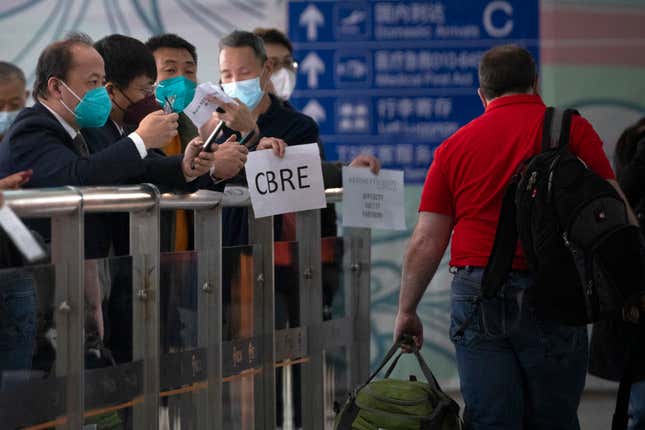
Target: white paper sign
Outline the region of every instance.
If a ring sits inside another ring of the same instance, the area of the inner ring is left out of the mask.
[[[326,206],[321,164],[318,144],[314,143],[285,148],[284,158],[280,158],[274,155],[272,150],[263,150],[250,152],[245,166],[247,182],[255,215],[257,218],[280,214],[322,208]]]
[[[32,234],[17,216],[9,206],[5,204],[0,209],[0,225],[24,257],[30,262],[34,262],[44,258],[46,256],[45,252],[41,246],[36,240]]]
[[[404,176],[403,171],[381,169],[377,176],[365,168],[342,167],[343,187],[343,200],[342,204],[343,220],[342,224],[346,226],[400,230],[405,230]]]
[[[185,108],[184,112],[191,120],[198,129],[211,118],[217,107],[226,103],[238,104],[235,100],[229,97],[219,86],[208,81],[197,86],[194,97],[190,104]]]

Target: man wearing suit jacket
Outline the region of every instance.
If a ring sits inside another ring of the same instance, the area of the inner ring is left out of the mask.
[[[34,173],[27,187],[114,185],[132,183],[141,178],[172,170],[148,157],[148,152],[162,146],[177,133],[177,115],[158,110],[145,117],[133,132],[115,142],[90,141],[78,130],[82,128],[101,127],[106,123],[112,106],[104,84],[105,77],[104,62],[87,36],[77,34],[50,45],[41,53],[38,61],[34,86],[35,106],[22,110],[7,132],[0,147],[0,175],[5,176],[18,171],[32,169]],[[102,224],[101,215],[86,217],[86,258],[106,257],[109,242]],[[181,163],[184,179],[188,181],[207,172],[212,165],[213,155],[201,153],[199,145],[189,145]],[[48,224],[35,226],[48,240],[49,234]]]
[[[136,39],[122,35],[115,34],[106,37],[95,43],[94,47],[104,60],[106,79],[105,87],[112,103],[112,109],[107,122],[103,127],[94,129],[82,129],[83,133],[92,137],[92,141],[104,146],[108,146],[118,141],[130,131],[136,129],[150,113],[162,109],[155,98],[154,83],[157,78],[157,70],[154,57],[146,45]],[[136,179],[135,182],[151,182],[158,186],[162,192],[169,191],[190,192],[200,188],[213,188],[214,182],[208,175],[191,182],[186,181],[183,173],[191,173],[181,168],[183,157],[179,155],[166,156],[159,148],[148,152],[150,167],[144,176]],[[227,178],[237,173],[246,161],[246,148],[239,145],[222,145],[212,154],[208,154],[213,160],[210,173]],[[174,212],[162,212],[162,250],[174,249],[175,229]],[[128,246],[127,218],[116,216],[119,221],[115,227],[118,231],[113,234],[116,254],[126,254]],[[201,145],[201,138],[192,138],[183,151],[190,150],[190,146],[197,143]]]

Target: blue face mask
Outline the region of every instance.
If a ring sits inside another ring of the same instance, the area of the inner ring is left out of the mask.
[[[3,135],[9,128],[14,121],[20,110],[15,111],[4,111],[0,112],[0,135]]]
[[[155,91],[155,95],[158,102],[161,106],[165,106],[167,102],[171,105],[173,112],[179,113],[183,111],[187,105],[191,102],[195,94],[196,83],[182,76],[178,76],[159,82]]]
[[[237,98],[251,110],[255,108],[262,98],[264,94],[260,85],[260,77],[222,84],[222,88],[227,95],[233,98]]]
[[[80,128],[88,128],[102,127],[106,123],[112,108],[112,104],[107,90],[103,86],[92,89],[86,92],[82,99],[68,86],[65,82],[61,81],[67,90],[79,100],[79,102],[73,111],[61,100],[62,105],[71,113],[75,116],[76,121]]]

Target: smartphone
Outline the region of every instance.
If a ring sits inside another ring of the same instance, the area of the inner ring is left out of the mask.
[[[219,133],[223,127],[224,125],[224,121],[220,121],[218,124],[208,137],[204,143],[203,148],[202,150],[208,152],[212,152],[212,146],[215,140],[215,138]]]

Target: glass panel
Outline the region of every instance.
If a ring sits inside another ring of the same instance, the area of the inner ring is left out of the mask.
[[[261,356],[259,339],[254,338],[256,294],[255,275],[256,268],[260,261],[253,261],[260,256],[254,256],[253,247],[249,246],[223,248],[222,258],[223,278],[224,336],[223,357],[224,380],[223,389],[223,420],[225,427],[244,430],[253,429],[255,417],[254,412],[255,379],[261,372],[259,360]]]
[[[298,250],[298,242],[284,242],[274,242],[275,286],[275,331],[301,326],[299,313],[300,299]],[[301,365],[284,365],[290,361],[284,361],[276,365],[276,409],[277,427],[283,430],[301,428]],[[292,361],[301,358],[294,352],[290,352],[287,357],[279,357],[282,359],[287,358]]]
[[[160,427],[169,429],[196,428],[196,413],[193,401],[194,391],[197,387],[196,383],[205,380],[205,353],[197,350],[197,305],[198,295],[197,252],[174,252],[160,254],[160,339],[161,355],[160,364],[161,372]]]
[[[56,329],[53,320],[53,304],[55,292],[53,265],[41,265],[0,270],[0,414],[3,428],[13,428],[47,422],[64,413],[64,379],[55,377]]]
[[[345,346],[324,350],[324,369],[323,367],[324,383],[324,426],[325,430],[332,430],[336,413],[346,400],[349,394],[347,350]]]
[[[289,364],[281,363],[276,366],[276,385],[277,389],[276,404],[277,427],[283,430],[293,430],[302,428],[301,383],[302,364]],[[303,360],[296,360],[296,363]]]
[[[132,362],[132,256],[122,256],[106,259],[86,260],[85,265],[85,295],[86,299],[85,344],[85,392],[86,424],[96,424],[98,428],[131,428],[133,416],[131,402],[142,393],[142,369],[141,362]]]
[[[300,325],[299,310],[299,303],[300,299],[299,288],[299,275],[298,242],[274,242],[274,249],[275,281],[275,330],[291,327],[296,327]]]
[[[323,320],[327,320],[339,318],[343,318],[346,314],[345,293],[345,286],[343,280],[343,237],[326,237],[321,240],[322,279],[323,291]]]

